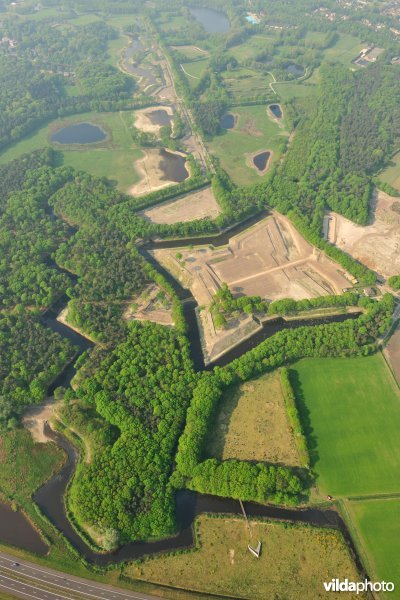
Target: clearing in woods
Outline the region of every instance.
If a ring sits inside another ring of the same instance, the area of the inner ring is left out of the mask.
[[[271,374],[267,374],[237,386],[228,388],[224,393],[219,405],[213,428],[210,432],[207,450],[208,454],[220,460],[233,459],[245,460],[264,461],[294,466],[301,464],[295,440],[286,411],[285,401],[282,393],[280,369]]]

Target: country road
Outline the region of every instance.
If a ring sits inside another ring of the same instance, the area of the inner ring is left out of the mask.
[[[137,592],[126,591],[122,589],[73,576],[31,563],[1,552],[0,557],[0,599],[2,591],[13,597],[28,600],[33,598],[37,600],[160,600],[160,598]]]

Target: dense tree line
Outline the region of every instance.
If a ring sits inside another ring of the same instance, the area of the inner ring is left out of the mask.
[[[304,485],[290,470],[285,470],[285,475],[277,470],[268,471],[269,485],[264,487],[254,483],[248,487],[242,485],[243,480],[247,481],[250,471],[249,467],[244,467],[242,461],[229,461],[230,466],[225,468],[223,463],[208,459],[205,454],[205,441],[224,389],[248,380],[265,372],[307,357],[366,355],[375,350],[377,337],[387,330],[391,323],[391,317],[394,307],[394,298],[388,294],[379,302],[364,299],[367,312],[355,320],[349,320],[339,323],[283,330],[223,368],[216,367],[212,373],[203,373],[193,392],[193,398],[188,410],[185,429],[180,439],[176,460],[177,470],[174,480],[177,487],[185,486],[199,491],[255,500],[282,501],[296,501]],[[253,472],[257,482],[259,474]]]
[[[175,526],[173,491],[169,481],[176,444],[183,424],[192,386],[195,379],[186,338],[176,334],[174,330],[148,323],[144,325],[134,322],[129,325],[128,338],[104,359],[95,375],[83,383],[76,394],[85,407],[92,407],[106,422],[120,431],[117,441],[105,444],[103,451],[95,454],[90,464],[84,464],[75,479],[71,490],[71,507],[79,520],[92,526],[114,529],[119,532],[120,540],[136,538],[149,538],[171,533]],[[86,428],[89,424],[82,421],[82,427]]]
[[[46,396],[48,387],[62,369],[73,357],[75,350],[69,341],[52,332],[41,324],[38,317],[28,311],[21,310],[17,313],[7,315],[0,312],[0,427],[7,425],[12,426],[15,422],[15,418],[19,416],[27,406],[42,402]]]

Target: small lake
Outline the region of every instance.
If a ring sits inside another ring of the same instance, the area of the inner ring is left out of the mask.
[[[303,76],[305,72],[303,67],[300,66],[295,64],[291,64],[287,66],[286,69],[289,73],[297,77]]]
[[[261,172],[265,170],[267,166],[271,153],[270,151],[265,151],[260,153],[253,157],[253,163],[256,168]]]
[[[233,114],[229,113],[228,113],[224,115],[223,115],[220,121],[220,124],[221,128],[226,129],[233,129],[235,125],[235,118]]]
[[[0,539],[7,544],[12,545],[43,556],[47,553],[48,548],[37,531],[23,513],[19,511],[13,511],[10,505],[0,501]]]
[[[207,8],[189,8],[190,11],[197,21],[201,23],[207,33],[224,33],[228,32],[230,28],[230,24],[229,20],[225,14],[219,11]]]
[[[270,107],[269,108],[272,113],[277,119],[281,119],[282,117],[282,110],[279,104],[272,104],[268,106]]]
[[[172,181],[178,183],[182,182],[189,177],[189,173],[185,166],[186,161],[186,157],[173,153],[163,148],[160,151],[160,158],[161,156],[160,167],[163,172],[162,180],[168,181]]]
[[[158,109],[148,113],[146,115],[151,122],[152,124],[162,126],[169,126],[171,123],[173,118],[166,110],[162,109]]]
[[[63,127],[55,132],[51,137],[51,141],[62,145],[85,144],[90,144],[99,142],[104,140],[107,138],[107,134],[98,126],[87,122],[83,122]]]

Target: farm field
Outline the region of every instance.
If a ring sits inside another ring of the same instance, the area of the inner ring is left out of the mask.
[[[133,579],[144,580],[200,592],[251,600],[263,600],[283,597],[287,600],[297,600],[301,598],[323,598],[326,594],[323,587],[323,582],[333,577],[357,579],[357,572],[347,548],[339,532],[309,527],[250,521],[251,539],[243,519],[235,518],[213,518],[202,514],[195,523],[200,545],[199,551],[164,557],[160,556],[126,568],[124,574]],[[262,554],[256,561],[247,548],[248,543],[255,540],[263,541]],[[328,597],[339,600],[341,594],[330,593]]]
[[[0,164],[4,164],[22,154],[30,152],[36,149],[50,145],[62,153],[64,165],[69,165],[77,169],[86,171],[95,176],[106,177],[117,182],[119,188],[124,191],[137,182],[139,178],[134,167],[134,162],[141,157],[142,153],[132,140],[129,129],[133,123],[134,111],[116,113],[85,113],[66,119],[58,119],[43,127],[23,140],[11,146],[0,155]],[[89,121],[100,126],[109,134],[110,138],[94,146],[82,146],[78,147],[62,146],[50,143],[51,133],[63,126],[70,124],[82,122]]]
[[[378,190],[375,194],[371,209],[372,221],[368,226],[361,226],[336,213],[328,213],[327,218],[329,227],[328,240],[370,268],[387,277],[400,273],[400,200]]]
[[[237,184],[242,185],[260,182],[260,176],[251,164],[251,155],[258,151],[273,150],[272,164],[279,159],[288,136],[287,132],[268,116],[266,105],[244,107],[233,107],[230,111],[239,117],[236,127],[230,130],[224,130],[221,134],[214,137],[208,145],[210,152],[219,158],[222,166]]]
[[[281,375],[279,369],[273,373],[264,375],[258,378],[226,390],[221,400],[213,427],[210,431],[207,452],[211,456],[221,460],[231,459],[264,461],[294,466],[300,464],[298,452],[294,436],[289,423],[281,387]]]
[[[335,497],[347,497],[400,492],[400,443],[398,432],[400,417],[400,391],[380,353],[369,357],[313,359],[302,360],[295,365],[292,379],[300,415],[308,442],[313,468],[317,474],[317,485],[322,495],[330,494]]]
[[[389,161],[389,165],[379,174],[379,178],[385,182],[389,184],[400,192],[400,151]]]
[[[139,214],[151,222],[159,224],[171,224],[179,222],[186,222],[207,217],[214,218],[220,214],[221,210],[213,194],[210,185],[199,190],[192,192],[172,201],[167,201],[145,210]]]
[[[378,499],[353,502],[349,503],[349,511],[363,545],[371,572],[371,576],[377,580],[384,580],[393,582],[395,586],[394,592],[381,595],[384,599],[400,599],[400,567],[398,558],[400,553],[400,497],[391,499]]]

